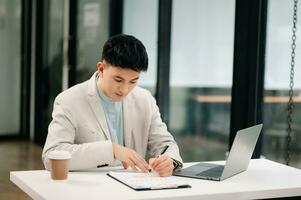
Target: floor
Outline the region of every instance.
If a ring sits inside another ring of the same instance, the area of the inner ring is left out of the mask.
[[[0,199],[11,200],[26,200],[31,199],[30,197],[15,185],[9,180],[9,172],[12,171],[23,170],[27,170],[44,169],[41,159],[42,148],[41,147],[30,142],[20,141],[11,141],[7,142],[0,142],[0,174]]]

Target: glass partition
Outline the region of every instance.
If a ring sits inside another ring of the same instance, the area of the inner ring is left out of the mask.
[[[109,36],[109,0],[79,0],[78,3],[77,29],[77,54],[76,79],[76,83],[79,83],[88,80],[97,69],[97,62],[100,61],[102,49],[105,42]]]
[[[293,20],[293,1],[269,1],[268,9],[267,32],[266,60],[265,83],[265,87],[264,120],[264,131],[263,150],[262,154],[269,159],[277,161],[277,162],[286,163],[287,133],[287,108],[291,57],[291,43]],[[301,68],[300,70],[301,59],[300,52],[301,44],[300,19],[297,24],[297,33],[295,66],[294,81],[294,108],[292,118],[292,134],[290,160],[290,165],[301,168],[301,92]]]
[[[174,0],[172,12],[172,29],[171,52],[170,115],[169,126],[179,145],[184,161],[217,160],[225,159],[225,154],[228,149],[230,118],[231,88],[232,86],[234,29],[235,7],[235,0],[222,1],[216,0],[191,0],[188,4],[186,0]]]
[[[0,135],[15,135],[19,134],[20,128],[20,121],[21,85],[21,15],[21,0],[1,0],[0,3],[0,72],[0,91],[1,95],[0,102]]]
[[[123,33],[133,35],[143,42],[146,48],[149,58],[149,62],[148,71],[142,73],[138,84],[143,87],[150,90],[154,95],[156,86],[157,61],[157,48],[158,16],[158,0],[124,0],[123,19]]]

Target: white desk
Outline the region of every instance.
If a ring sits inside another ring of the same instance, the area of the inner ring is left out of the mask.
[[[301,196],[301,170],[286,166],[278,163],[263,159],[255,159],[250,162],[248,170],[244,172],[220,182],[210,181],[198,179],[190,179],[184,178],[191,184],[192,188],[149,191],[135,191],[111,178],[106,175],[108,168],[95,171],[83,172],[70,172],[68,180],[62,181],[51,181],[49,172],[45,170],[25,171],[20,171],[10,172],[10,180],[13,182],[34,199],[46,199],[65,200],[70,199],[74,200],[79,199],[85,199],[90,200],[95,199],[106,199],[113,200],[118,199],[122,200],[127,199],[196,199],[251,199],[258,199],[293,196]],[[191,165],[193,163],[186,163],[185,166]]]

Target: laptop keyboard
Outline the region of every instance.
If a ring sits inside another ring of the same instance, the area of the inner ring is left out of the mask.
[[[224,167],[225,166],[216,166],[216,167],[209,169],[200,173],[196,174],[196,176],[205,177],[220,177],[223,171]]]

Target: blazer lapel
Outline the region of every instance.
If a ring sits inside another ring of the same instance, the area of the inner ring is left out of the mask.
[[[131,147],[132,143],[132,127],[133,129],[132,122],[132,111],[133,105],[130,97],[126,97],[123,102],[123,112],[124,130],[124,138],[125,146],[127,147]]]
[[[100,126],[107,138],[107,139],[111,139],[106,121],[105,115],[97,90],[95,81],[97,74],[97,72],[96,71],[89,81],[88,86],[88,101],[95,115]]]

